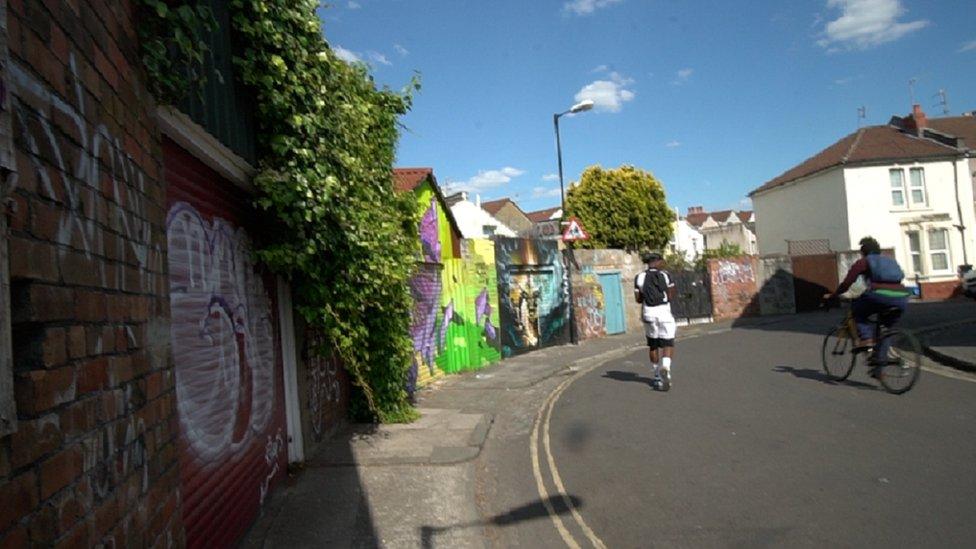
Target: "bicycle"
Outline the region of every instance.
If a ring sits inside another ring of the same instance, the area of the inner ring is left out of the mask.
[[[887,328],[885,326],[894,314],[901,312],[895,307],[870,317],[873,324],[876,344],[873,348],[857,347],[858,335],[851,309],[848,305],[845,318],[839,325],[831,329],[825,336],[822,349],[822,362],[825,373],[834,381],[844,381],[849,377],[859,356],[864,355],[868,366],[872,368],[872,377],[876,378],[887,392],[894,394],[903,394],[912,388],[917,381],[921,368],[921,347],[917,338],[910,330]],[[888,357],[877,357],[874,352],[882,341],[888,341]]]

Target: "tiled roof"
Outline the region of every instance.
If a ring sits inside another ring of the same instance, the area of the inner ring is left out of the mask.
[[[836,166],[855,163],[885,161],[895,161],[936,158],[958,154],[958,150],[930,139],[920,138],[904,132],[893,126],[871,126],[859,130],[841,139],[815,155],[752,191],[749,195],[775,188],[795,180],[806,177]]]
[[[533,223],[537,223],[549,220],[553,215],[561,209],[559,206],[550,208],[526,213],[526,215]]]
[[[736,214],[743,223],[745,223],[749,222],[754,212],[750,211],[740,211],[736,213]]]
[[[415,168],[393,168],[395,190],[402,192],[412,191],[429,177],[433,178],[433,172],[432,168],[426,167],[419,167]]]
[[[497,200],[482,202],[481,207],[486,211],[492,215],[496,214],[508,203],[515,204],[511,199],[507,198],[503,198]]]
[[[687,214],[686,220],[689,224],[695,227],[701,227],[705,222],[708,218],[709,214],[705,212],[698,212],[698,213]]]
[[[724,211],[720,211],[709,213],[714,221],[721,223],[726,222],[730,216],[733,212],[730,210],[725,210]]]
[[[941,133],[961,138],[964,140],[964,147],[976,150],[976,116],[968,116],[964,116],[933,118],[928,119],[928,126],[933,129]]]

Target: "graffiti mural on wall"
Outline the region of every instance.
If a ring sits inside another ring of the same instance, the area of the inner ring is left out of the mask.
[[[502,351],[505,356],[525,352],[532,349],[565,342],[568,337],[568,285],[557,241],[499,238],[495,242],[499,297]]]
[[[333,356],[322,356],[328,352],[325,337],[320,333],[310,328],[306,332],[303,356],[307,374],[306,389],[306,399],[313,439],[320,443],[328,434],[329,429],[339,423],[342,414],[343,386],[342,371],[338,359]]]
[[[208,221],[191,205],[178,201],[168,210],[167,223],[171,316],[171,341],[176,380],[175,384],[179,419],[189,461],[204,470],[242,459],[253,450],[260,454],[276,426],[276,396],[278,387],[271,303],[264,280],[253,262],[249,239],[244,231],[219,218]]]
[[[574,291],[573,296],[575,317],[580,337],[584,339],[602,337],[606,335],[605,320],[605,302],[602,287],[592,267],[583,267],[579,284],[574,283]]]

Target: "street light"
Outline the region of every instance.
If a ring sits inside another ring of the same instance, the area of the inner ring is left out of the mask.
[[[561,200],[561,218],[565,218],[565,195],[563,171],[559,125],[559,118],[564,115],[572,113],[574,114],[590,110],[594,105],[593,100],[584,100],[572,106],[569,110],[553,115],[553,120],[555,132],[557,149],[558,173],[560,182]],[[575,317],[573,303],[573,295],[571,275],[572,259],[567,262],[567,275],[568,287],[570,331],[571,343],[578,344],[578,337],[575,324]]]

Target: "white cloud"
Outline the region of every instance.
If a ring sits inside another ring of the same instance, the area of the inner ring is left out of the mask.
[[[526,171],[508,166],[500,169],[480,171],[474,176],[465,181],[451,181],[446,186],[453,192],[461,191],[478,192],[508,184],[513,178],[523,175]]]
[[[907,12],[899,0],[827,0],[827,9],[841,9],[842,13],[838,18],[827,22],[823,32],[823,37],[816,43],[832,52],[842,49],[866,49],[897,40],[930,24],[928,20],[922,19],[904,22],[897,20]]]
[[[605,64],[603,64],[594,68],[591,72],[592,73],[599,73],[606,72],[609,70],[609,66]]]
[[[374,62],[389,66],[393,64],[389,60],[384,54],[377,52],[373,51],[369,51],[368,54],[369,58]]]
[[[405,48],[399,44],[394,44],[394,50],[402,57],[406,57],[409,53],[409,51]]]
[[[547,174],[543,175],[541,179],[544,181],[558,181],[559,177],[558,174],[554,173],[549,173],[551,174]]]
[[[363,60],[360,55],[352,51],[337,45],[334,45],[332,48],[337,57],[342,60],[348,63],[355,63],[362,62]]]
[[[669,148],[676,148],[681,146],[683,144],[679,141],[675,140],[670,140],[672,141],[667,142],[665,146]]]
[[[563,8],[564,12],[571,12],[577,15],[588,15],[600,9],[622,2],[624,0],[572,0],[563,4]]]
[[[963,44],[958,51],[960,53],[973,50],[976,50],[976,40],[974,40]]]
[[[558,188],[534,187],[532,191],[532,199],[542,198],[561,197],[561,190]]]
[[[349,1],[347,4],[348,9],[353,10],[359,9],[362,7],[361,6],[358,2],[354,1]]]
[[[677,71],[676,75],[676,79],[672,81],[672,85],[681,85],[687,82],[695,71],[691,68],[684,68]]]
[[[583,87],[575,96],[576,103],[586,100],[593,100],[595,110],[613,112],[619,112],[625,102],[631,101],[636,96],[633,91],[625,88],[634,83],[633,79],[624,77],[616,72],[611,72],[609,76],[610,80],[597,80]]]

